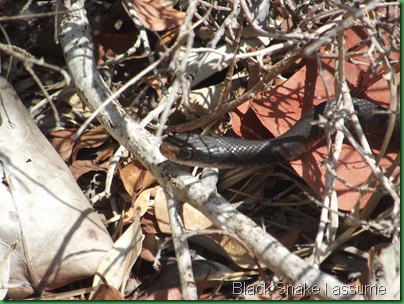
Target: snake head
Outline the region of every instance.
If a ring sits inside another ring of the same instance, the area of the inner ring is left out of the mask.
[[[202,163],[204,167],[222,167],[220,164],[214,161],[217,157],[219,155],[224,152],[217,143],[217,138],[213,137],[208,137],[190,133],[182,133],[184,134],[179,134],[165,138],[160,146],[160,152],[170,160],[176,163],[189,166],[197,166]]]
[[[179,163],[183,164],[192,165],[192,161],[195,149],[192,145],[192,137],[196,135],[189,133],[184,134],[180,134],[175,136],[170,136],[163,140],[163,142],[160,146],[160,152],[166,157],[170,160]]]

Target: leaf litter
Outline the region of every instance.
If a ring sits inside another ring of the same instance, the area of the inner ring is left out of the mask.
[[[111,168],[112,161],[120,146],[97,121],[91,122],[87,131],[76,140],[72,140],[74,133],[89,115],[82,102],[72,102],[71,96],[61,94],[54,100],[63,120],[63,129],[55,130],[55,120],[49,105],[33,118],[66,164],[99,215],[115,243],[98,269],[110,287],[127,299],[182,299],[175,254],[170,239],[171,231],[164,192],[153,177],[131,154],[123,153]],[[325,168],[321,162],[327,155],[327,147],[323,146],[288,165],[282,164],[263,169],[240,169],[221,171],[218,188],[225,198],[273,235],[292,252],[308,260],[313,254],[321,209],[318,203],[323,196]],[[334,96],[336,43],[329,43],[319,50],[322,58],[300,58],[287,70],[233,111],[232,115],[211,123],[211,133],[248,138],[268,138],[279,136],[298,120],[302,114],[316,104]],[[323,259],[320,268],[357,289],[375,279],[366,275],[375,269],[372,263],[381,253],[374,248],[394,246],[389,233],[373,228],[360,230],[349,216],[360,216],[361,210],[371,210],[364,221],[379,217],[383,227],[398,224],[387,215],[392,203],[387,197],[375,199],[375,192],[364,193],[346,185],[362,186],[369,178],[371,171],[351,146],[344,144],[336,174],[347,183],[335,182],[340,220],[336,239],[325,240],[323,246],[333,246],[350,227],[356,227],[340,246]],[[259,265],[249,249],[233,235],[219,230],[200,212],[183,201],[181,217],[189,238],[193,259],[192,265],[200,299],[294,299],[309,298],[310,294],[286,295],[278,288],[274,288],[271,295],[262,295],[257,290],[252,294],[234,295],[231,290],[232,282],[241,282],[251,287],[273,283],[290,284]],[[175,125],[190,121],[212,111],[212,95],[216,99],[213,108],[220,108],[220,103],[237,98],[237,90],[249,90],[262,79],[268,69],[287,53],[287,49],[272,53],[263,60],[258,57],[238,60],[232,78],[230,95],[220,100],[221,87],[231,62],[222,58],[198,75],[198,83],[187,92],[199,105],[187,104],[185,99],[170,115],[168,124]],[[345,61],[346,77],[352,97],[364,98],[388,107],[391,89],[386,81],[386,67],[375,63],[380,54],[371,49],[366,28],[362,25],[345,30],[345,52],[358,54]],[[87,8],[93,27],[96,61],[99,66],[126,52],[140,37],[121,5],[107,2],[102,4],[88,3]],[[180,5],[168,7],[157,1],[133,1],[132,5],[147,33],[156,58],[177,40],[179,28],[186,17],[185,8]],[[171,67],[160,70],[161,76],[149,74],[120,96],[119,100],[138,121],[154,109],[164,97],[162,82],[169,87],[176,71]],[[316,8],[302,4],[294,10],[287,4],[276,0],[270,14],[275,28],[293,32],[293,28],[309,24],[317,29],[327,22]],[[148,64],[148,55],[142,46],[115,63],[101,66],[112,90],[116,90]],[[229,3],[220,1],[216,8],[201,3],[198,20],[206,17],[197,30],[195,48],[210,46],[206,38],[217,32],[231,7]],[[386,26],[385,19],[395,23],[394,13],[381,6],[372,11],[383,29],[381,35],[391,66],[397,70],[393,79],[399,85],[398,50],[394,49],[396,28]],[[43,98],[25,70],[13,67],[10,80],[29,109]],[[38,38],[26,49],[39,57],[45,53],[45,60],[64,66],[61,52],[51,43],[52,52],[48,53]],[[246,27],[241,39],[245,45],[259,44],[247,48],[248,52],[263,50],[278,42],[253,33],[254,43],[249,36],[252,27]],[[7,24],[7,31],[16,37],[24,30],[39,24],[51,37],[50,20],[32,19],[25,25]],[[40,69],[38,73],[42,81],[54,87],[50,93],[65,85],[62,79],[50,70]],[[383,156],[379,165],[387,172],[398,154],[394,149]],[[17,1],[14,6],[4,1],[8,5],[0,7],[4,15],[15,14],[25,1]],[[222,43],[233,41],[235,28],[228,26]],[[27,10],[35,13],[48,11],[49,7],[31,4]],[[396,273],[389,269],[385,281],[395,285]],[[96,299],[108,299],[108,292],[99,291]],[[390,172],[392,181],[399,176],[399,167]],[[368,255],[349,253],[343,249],[349,247]],[[42,298],[56,296],[52,291],[46,291]],[[11,42],[23,46],[23,37]],[[159,125],[155,120],[148,127],[153,130]],[[62,297],[67,288],[54,291]],[[394,255],[394,249],[388,249],[386,255]],[[156,260],[161,265],[155,270]],[[367,207],[369,201],[376,206]],[[101,282],[95,278],[95,286]],[[373,183],[368,188],[377,188]]]

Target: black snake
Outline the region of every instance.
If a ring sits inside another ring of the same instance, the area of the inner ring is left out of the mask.
[[[167,137],[160,146],[161,153],[169,159],[177,163],[193,166],[227,168],[243,166],[261,166],[279,162],[287,162],[298,158],[304,153],[310,150],[315,146],[327,135],[324,127],[312,123],[319,120],[320,115],[325,116],[326,102],[316,106],[304,114],[299,121],[286,132],[277,138],[265,140],[248,140],[226,137],[215,137],[205,136],[189,133],[185,133]],[[388,126],[389,120],[386,109],[368,101],[354,98],[353,100],[354,110],[365,134],[371,134],[383,138]],[[392,138],[394,142],[399,142],[400,134],[400,120],[396,119]],[[350,115],[345,115],[343,124],[352,131],[353,125]]]

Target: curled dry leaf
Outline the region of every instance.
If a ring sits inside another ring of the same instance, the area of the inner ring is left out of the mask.
[[[121,169],[119,171],[121,179],[126,190],[130,196],[135,196],[140,192],[146,189],[152,185],[157,183],[153,175],[148,171],[136,160],[134,160]]]
[[[162,6],[160,0],[131,0],[132,4],[137,13],[138,17],[142,23],[144,27],[150,30],[155,31],[159,31],[168,30],[180,26],[183,22],[186,15],[185,13],[171,8]],[[123,4],[123,6],[127,12],[126,7]]]

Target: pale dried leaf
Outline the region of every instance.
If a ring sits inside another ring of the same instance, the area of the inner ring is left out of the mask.
[[[97,272],[104,276],[110,286],[115,287],[113,288],[124,290],[129,274],[133,265],[139,256],[142,246],[143,235],[140,226],[139,217],[137,217],[135,221],[130,225],[122,236],[116,241],[114,245],[104,256],[97,270]],[[101,280],[98,276],[94,276],[93,286],[101,285]]]
[[[91,112],[81,101],[77,94],[74,90],[70,90],[70,95],[63,96],[66,98],[67,102],[72,108],[72,112],[81,117],[85,119],[89,118],[92,114],[92,110]]]
[[[134,203],[134,210],[136,210],[140,209],[140,216],[143,216],[149,208],[151,197],[156,191],[156,189],[160,188],[160,186],[156,186],[155,188],[151,188],[147,189],[139,194]]]
[[[12,88],[5,79],[0,78],[0,92],[2,103],[0,110],[0,117],[7,117],[7,121],[2,120],[0,126],[1,149],[0,160],[3,185],[0,189],[1,202],[0,207],[0,244],[12,244],[18,242],[11,256],[10,280],[25,287],[9,289],[7,296],[14,299],[25,298],[34,292],[33,286],[40,289],[54,289],[79,279],[90,276],[94,273],[103,255],[112,245],[111,239],[98,217],[93,210],[65,164],[48,141],[33,122],[26,109]],[[0,245],[0,256],[8,248]]]
[[[4,251],[3,254],[0,254],[0,299],[4,299],[7,293],[8,289],[3,287],[6,286],[9,281],[10,274],[11,254],[14,249],[12,245]]]

